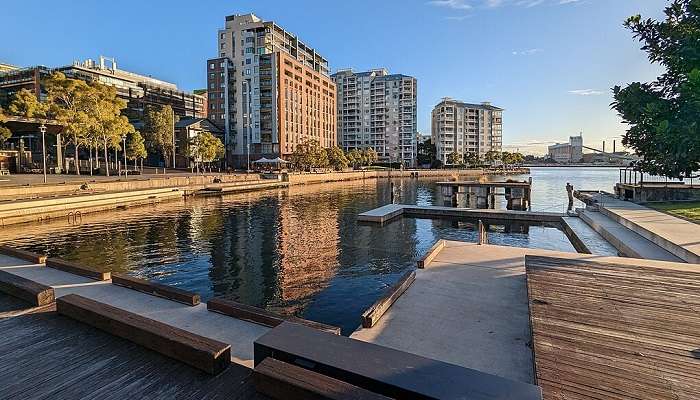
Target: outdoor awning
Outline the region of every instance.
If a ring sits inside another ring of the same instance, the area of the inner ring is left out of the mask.
[[[255,161],[252,162],[254,163],[269,163],[273,162],[273,161],[264,157]]]

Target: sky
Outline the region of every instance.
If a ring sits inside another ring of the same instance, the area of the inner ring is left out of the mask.
[[[537,155],[545,152],[548,144],[567,141],[569,136],[582,132],[586,146],[600,148],[604,139],[609,147],[627,129],[615,112],[610,109],[612,86],[654,80],[661,68],[649,63],[639,44],[622,25],[626,17],[636,14],[660,20],[667,0],[357,0],[353,1],[213,0],[122,0],[115,2],[76,0],[67,1],[3,0],[0,30],[0,62],[21,66],[44,65],[54,67],[101,55],[115,57],[120,68],[176,83],[181,89],[190,90],[206,87],[206,59],[216,57],[217,29],[223,28],[225,15],[253,13],[294,33],[328,59],[332,70],[351,68],[357,71],[383,67],[418,78],[418,130],[430,134],[430,112],[443,96],[470,102],[488,101],[504,109],[503,149]]]

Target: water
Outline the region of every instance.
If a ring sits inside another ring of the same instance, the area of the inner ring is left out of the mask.
[[[64,220],[40,224],[4,227],[0,241],[10,242],[23,248],[77,261],[99,268],[109,269],[199,292],[205,300],[214,296],[223,296],[240,302],[339,326],[348,334],[358,326],[361,313],[407,270],[415,267],[415,261],[439,238],[475,241],[474,221],[438,220],[403,218],[382,227],[356,223],[356,214],[391,202],[388,180],[370,180],[295,187],[217,197],[201,197],[126,210],[85,215],[81,225],[70,225]],[[565,182],[571,182],[576,188],[609,190],[617,179],[617,169],[562,168],[558,169],[533,169],[533,210],[562,211],[566,206]],[[556,226],[489,225],[489,241],[494,244],[574,251],[567,238]],[[401,203],[429,205],[435,201],[436,180],[405,180],[395,181],[401,189]],[[522,180],[527,176],[513,176]]]

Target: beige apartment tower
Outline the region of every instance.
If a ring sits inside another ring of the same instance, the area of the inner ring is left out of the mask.
[[[488,151],[502,151],[502,117],[503,109],[494,106],[487,102],[476,104],[466,103],[449,98],[444,98],[434,108],[432,112],[432,140],[436,147],[437,153],[437,158],[446,164],[448,155],[454,151],[462,155],[472,153],[477,154],[483,158]]]
[[[417,80],[413,77],[400,74],[390,74],[384,68],[355,73],[351,69],[341,70],[331,76],[336,84],[338,96],[337,104],[338,134],[339,144],[345,150],[373,148],[378,153],[380,162],[400,162],[408,168],[416,165],[417,145]]]
[[[336,94],[335,85],[329,76],[328,61],[296,36],[270,21],[264,21],[253,14],[227,16],[224,29],[219,30],[217,41],[219,56],[207,61],[208,117],[225,132],[227,161],[231,166],[241,167],[261,157],[273,158],[289,156],[298,144],[308,140],[316,140],[324,147],[332,146],[337,142],[336,129]]]

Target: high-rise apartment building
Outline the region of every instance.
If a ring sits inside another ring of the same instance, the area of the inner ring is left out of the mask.
[[[379,154],[379,160],[383,162],[400,162],[409,167],[415,166],[417,153],[417,81],[414,77],[398,74],[389,74],[385,68],[356,73],[348,69],[339,71],[332,75],[336,85],[338,96],[337,104],[338,136],[340,146],[345,150],[373,148]]]
[[[434,108],[432,112],[432,140],[436,147],[438,159],[445,163],[449,154],[453,152],[463,155],[469,153],[477,154],[482,158],[488,151],[502,151],[502,117],[503,109],[494,106],[487,102],[479,104],[471,104],[444,97]]]
[[[325,148],[337,143],[336,126],[336,86],[330,78],[327,60],[293,34],[288,32],[273,22],[262,20],[253,14],[227,16],[224,29],[218,31],[218,57],[207,61],[208,114],[210,119],[225,131],[227,160],[233,166],[242,166],[263,156],[268,158],[287,157],[293,152],[297,144],[310,140],[316,140]]]

